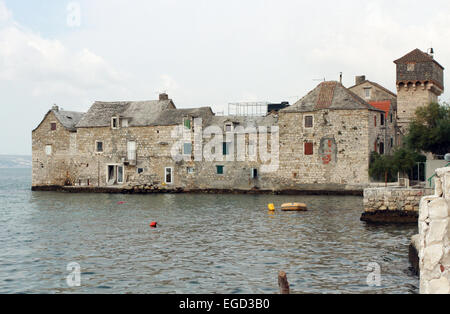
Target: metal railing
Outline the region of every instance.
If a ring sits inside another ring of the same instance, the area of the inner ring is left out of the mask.
[[[430,188],[435,188],[435,186],[433,180],[436,176],[437,175],[436,173],[427,180]],[[445,164],[445,167],[449,167],[450,165],[450,164],[449,162],[446,166]]]

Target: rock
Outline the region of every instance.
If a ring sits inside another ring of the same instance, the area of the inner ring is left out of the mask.
[[[439,279],[431,280],[428,285],[428,291],[425,293],[432,294],[450,294],[450,284],[447,278],[443,277]]]

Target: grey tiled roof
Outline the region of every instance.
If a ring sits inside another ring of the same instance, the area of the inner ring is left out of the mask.
[[[111,118],[117,116],[129,118],[129,126],[145,126],[152,125],[158,121],[158,116],[162,111],[176,108],[171,100],[155,100],[153,101],[141,101],[119,102],[95,102],[77,125],[78,128],[99,127],[107,127],[111,125]]]
[[[334,81],[324,82],[320,84],[313,90],[307,94],[307,95],[291,106],[285,109],[281,110],[281,112],[311,112],[324,109],[333,110],[352,110],[365,109],[377,111],[381,111],[371,105],[339,83]]]
[[[76,131],[76,125],[82,118],[84,114],[85,113],[71,111],[53,110],[52,111],[55,116],[62,125],[67,129],[71,131]]]

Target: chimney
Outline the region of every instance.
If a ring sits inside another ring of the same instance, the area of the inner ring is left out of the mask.
[[[58,107],[55,103],[52,108],[52,110],[58,112],[59,110],[59,105]]]
[[[364,75],[360,76],[356,76],[355,81],[355,85],[358,85],[364,82],[365,80],[366,82],[366,76]]]
[[[168,94],[164,93],[161,93],[159,96],[159,100],[162,101],[169,100],[169,98]]]
[[[343,74],[344,73],[340,72],[340,84],[342,84],[343,78]]]

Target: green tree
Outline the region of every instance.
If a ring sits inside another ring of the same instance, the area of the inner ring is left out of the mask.
[[[385,182],[397,182],[397,174],[400,172],[410,174],[411,170],[416,167],[418,162],[426,162],[426,157],[418,153],[407,148],[398,148],[392,155],[380,155],[376,152],[372,152],[370,160],[369,174],[371,178],[377,181]]]
[[[417,151],[429,152],[438,155],[444,155],[450,152],[450,107],[446,104],[431,103],[430,105],[423,107],[417,109],[415,118],[411,124],[410,123],[409,132],[405,138],[405,143],[410,150]]]

